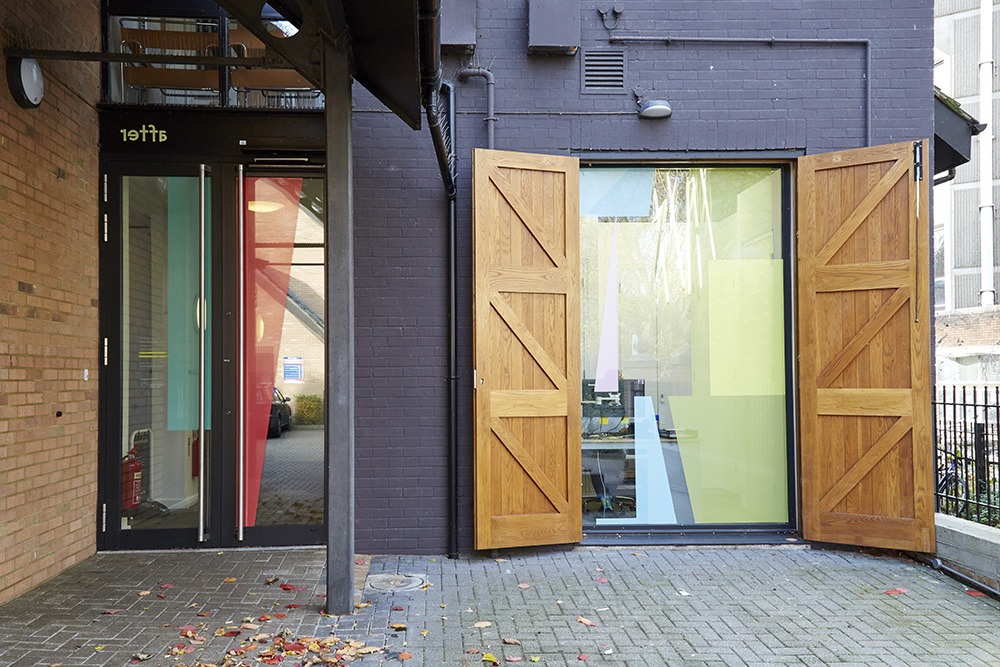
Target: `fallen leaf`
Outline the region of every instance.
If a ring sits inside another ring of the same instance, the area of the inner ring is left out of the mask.
[[[576,620],[581,623],[589,627],[593,627],[596,626],[596,623],[582,616],[578,616]]]
[[[178,628],[181,633],[197,630],[197,626],[193,625],[185,625],[183,626],[179,626]]]
[[[258,624],[250,623],[249,622],[241,624],[240,628],[242,629],[253,630],[259,629],[261,626]]]
[[[598,583],[608,583],[608,579],[607,579],[603,577],[599,577],[594,580]]]
[[[504,659],[508,662],[519,662],[523,660],[523,656],[508,656]]]
[[[508,562],[508,559],[501,558],[497,558],[496,557],[495,562]]]
[[[211,613],[209,612],[199,612],[197,615],[197,616],[202,617],[207,617],[211,616]]]
[[[358,649],[357,653],[360,655],[367,655],[383,651],[381,648],[373,646],[369,647],[365,647]]]
[[[105,648],[102,646],[95,646],[94,649],[96,651],[101,651]]]
[[[909,592],[909,589],[898,587],[896,588],[885,591],[886,594],[891,595],[898,595]]]
[[[271,619],[271,615],[264,615],[257,618],[257,621],[264,622],[265,622]]]
[[[299,591],[305,591],[308,589],[305,587],[298,587],[294,586],[293,585],[292,590]]]
[[[395,630],[400,630],[398,631],[406,630],[407,626],[403,623],[392,623],[394,624],[390,624],[390,627]]]
[[[287,618],[287,614],[280,612],[274,612],[273,615],[274,618]]]
[[[524,583],[519,583],[517,588],[526,589],[530,588],[530,584]]]
[[[225,584],[226,583],[231,583],[236,581],[236,578],[234,577],[228,577],[224,579]]]
[[[482,661],[487,662],[498,662],[495,656],[491,653],[484,653],[482,657]]]
[[[164,584],[159,587],[162,589],[174,588],[174,584]]]
[[[975,597],[983,597],[986,595],[982,592],[977,590],[969,589],[965,591],[969,595]]]
[[[557,599],[556,602],[556,604],[563,604],[563,601],[561,599]]]
[[[363,559],[358,559],[354,561],[356,565],[363,565],[367,564],[367,561]]]
[[[520,645],[522,644],[520,640],[513,638],[504,638],[503,637],[502,642],[507,645]]]
[[[287,609],[291,609],[298,608],[302,605],[298,604],[288,604],[290,605],[285,605],[286,610]]]
[[[585,661],[588,660],[588,656],[585,654],[580,654],[577,659],[581,661]]]
[[[492,623],[488,621],[479,621],[474,624],[474,627],[479,628],[491,627]]]
[[[187,608],[195,608],[199,606],[199,604],[197,603],[190,603]]]
[[[682,596],[690,596],[690,593],[683,589],[677,589],[678,593]]]
[[[140,653],[134,653],[131,659],[133,661],[137,661],[139,662],[151,659],[154,656],[151,654],[144,653],[138,652]]]
[[[318,597],[324,598],[327,597],[327,594],[323,593],[319,594],[317,594],[317,598]]]
[[[538,656],[533,656],[530,658],[530,662],[538,662],[540,661],[540,657]]]
[[[469,654],[475,655],[480,653],[480,649],[476,648],[471,648],[466,650],[466,653]]]
[[[242,633],[238,630],[231,630],[224,633],[223,632],[223,636],[230,637],[238,636]]]
[[[114,609],[109,609],[111,610],[107,610],[100,612],[104,615],[111,615],[120,613],[120,610]]]
[[[161,593],[156,595],[158,596],[157,597],[161,599],[166,599],[166,595]]]
[[[399,654],[398,657],[401,660],[407,660],[412,658],[413,654],[404,651]]]
[[[152,593],[150,592],[152,591],[145,590],[147,591],[141,591],[137,594],[140,596],[147,596]]]
[[[426,628],[421,630],[421,634],[422,636],[426,636],[429,632]]]
[[[646,556],[646,554],[645,553],[637,552],[632,552],[631,555],[636,556]]]
[[[360,603],[356,603],[354,606],[355,608],[360,609],[365,608],[371,606],[372,603],[368,602],[362,602]]]

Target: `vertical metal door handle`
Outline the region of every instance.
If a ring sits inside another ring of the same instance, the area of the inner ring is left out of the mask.
[[[244,167],[241,163],[238,167],[238,181],[237,185],[238,197],[238,237],[239,251],[237,312],[238,313],[238,406],[236,411],[238,436],[237,444],[238,458],[238,474],[237,541],[244,541],[245,511],[244,507],[245,499],[244,473],[245,465],[245,364],[245,254]]]
[[[206,164],[199,164],[199,171],[199,323],[199,395],[198,399],[199,485],[199,508],[198,541],[205,542],[205,413],[204,404],[206,391],[205,382],[205,332],[207,324],[207,310],[205,304],[205,280],[206,262],[205,253],[206,211],[205,199],[206,189]]]

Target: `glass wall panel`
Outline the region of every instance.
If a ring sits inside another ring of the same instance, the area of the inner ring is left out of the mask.
[[[199,396],[206,369],[211,367],[211,327],[205,329],[205,365],[200,360],[200,251],[201,247],[198,177],[149,177],[127,176],[122,179],[123,201],[122,403],[123,414],[121,528],[197,528],[199,521]],[[211,398],[210,383],[205,382],[205,445],[208,449]],[[211,265],[206,263],[205,285],[211,285]],[[206,231],[205,256],[211,258],[210,239]],[[206,201],[211,200],[206,182]],[[206,312],[211,312],[211,302],[206,303]]]
[[[784,291],[781,228],[782,176],[779,168],[581,169],[581,251],[582,453],[585,526],[787,523],[788,519]]]
[[[324,519],[324,448],[325,322],[323,317],[325,300],[323,178],[270,177],[246,177],[245,192],[244,399],[244,526],[322,524]]]
[[[323,108],[324,96],[295,69],[268,69],[252,67],[224,67],[203,65],[125,62],[108,64],[108,101],[129,104],[154,105],[215,106],[254,108]],[[108,45],[111,52],[152,56],[223,56],[237,58],[262,58],[267,54],[263,42],[244,26],[230,18],[210,17],[108,16]],[[272,36],[287,37],[294,34],[295,28],[286,21],[268,20],[263,23]]]

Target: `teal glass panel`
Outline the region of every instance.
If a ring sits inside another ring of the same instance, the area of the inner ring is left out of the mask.
[[[199,425],[198,399],[201,376],[199,340],[200,242],[199,179],[188,177],[171,177],[167,179],[167,218],[168,240],[167,255],[169,320],[168,325],[168,428],[174,430],[197,429]],[[206,312],[211,314],[211,235],[206,231],[205,245],[205,286]],[[206,326],[205,339],[205,369],[211,368],[211,326]],[[205,383],[205,423],[210,425],[211,383]],[[206,180],[206,230],[210,230],[210,181]]]

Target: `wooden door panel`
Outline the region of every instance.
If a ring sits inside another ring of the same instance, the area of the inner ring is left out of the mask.
[[[476,150],[473,161],[474,239],[474,362],[478,379],[475,402],[475,548],[482,549],[574,542],[582,538],[579,338],[578,161],[571,158]]]
[[[802,465],[802,508],[804,535],[809,540],[924,551],[934,550],[932,441],[930,436],[928,229],[928,182],[918,178],[914,143],[897,144],[801,158],[799,162],[798,251],[798,319],[800,370],[800,418]]]

